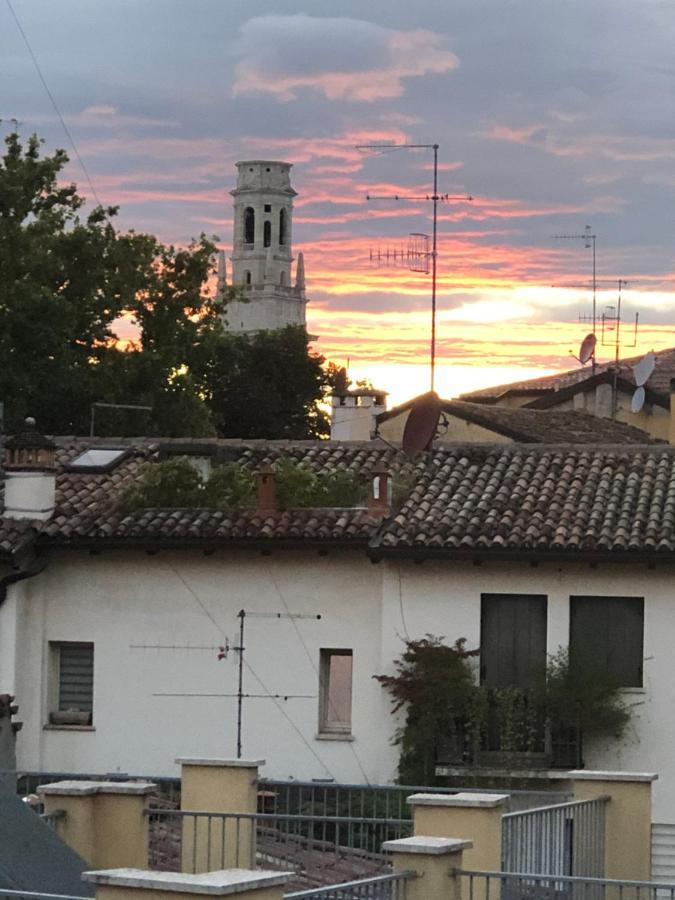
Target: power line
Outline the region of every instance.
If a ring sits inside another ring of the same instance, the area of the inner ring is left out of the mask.
[[[29,41],[26,33],[12,5],[11,0],[6,0],[7,5],[26,46],[30,55],[40,80],[62,125],[63,129],[80,164],[97,205],[102,205],[84,162],[77,148],[71,133],[67,126],[54,97],[47,83],[37,59]]]

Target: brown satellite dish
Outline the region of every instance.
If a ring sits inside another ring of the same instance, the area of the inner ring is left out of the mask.
[[[409,456],[414,456],[418,453],[429,449],[435,436],[441,413],[441,404],[437,394],[432,391],[415,400],[410,410],[404,430],[402,444],[403,451]]]
[[[595,349],[597,340],[595,334],[589,333],[582,342],[579,353],[579,360],[582,365],[585,365],[593,356]]]

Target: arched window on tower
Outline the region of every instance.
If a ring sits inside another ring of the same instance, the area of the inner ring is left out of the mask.
[[[251,272],[247,270],[246,272],[245,270],[245,284],[250,286],[251,282]]]
[[[286,272],[282,270],[280,274],[280,285],[285,287],[286,283]]]
[[[271,243],[271,224],[270,220],[265,220],[264,225],[264,248],[270,247]]]
[[[286,211],[282,208],[279,214],[279,245],[286,245]]]
[[[255,211],[251,206],[244,209],[243,232],[243,239],[245,244],[253,244],[255,237]]]

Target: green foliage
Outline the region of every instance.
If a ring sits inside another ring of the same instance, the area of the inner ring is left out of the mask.
[[[278,501],[281,509],[312,507],[353,507],[363,503],[365,491],[364,481],[348,470],[338,470],[326,473],[317,473],[309,466],[286,456],[276,464]]]
[[[253,473],[248,469],[236,463],[230,463],[215,468],[211,473],[205,488],[208,501],[204,506],[215,506],[230,509],[246,509],[255,505],[255,481]]]
[[[116,207],[98,207],[85,216],[76,185],[58,183],[68,158],[63,149],[42,157],[40,140],[34,136],[23,143],[17,134],[9,134],[0,164],[0,401],[4,401],[8,430],[18,429],[29,414],[46,433],[88,434],[91,403],[150,405],[151,413],[105,408],[96,410],[97,435],[210,436],[281,438],[323,437],[327,434],[327,419],[320,406],[328,380],[322,357],[309,353],[304,328],[244,335],[224,334],[221,318],[224,306],[239,293],[230,287],[223,296],[211,297],[205,289],[213,269],[215,245],[203,235],[186,248],[164,246],[153,235],[120,232],[115,226]],[[123,350],[113,330],[121,318],[135,326],[138,338]]]
[[[459,639],[450,647],[441,638],[429,634],[419,640],[407,640],[401,657],[393,663],[397,674],[392,676],[382,675],[374,677],[392,694],[392,712],[405,709],[405,723],[397,733],[395,740],[401,747],[399,766],[399,782],[405,784],[434,784],[435,768],[441,746],[475,716],[476,685],[475,672],[471,660],[479,654],[478,650],[466,650],[466,639]]]
[[[186,457],[178,457],[157,463],[149,463],[145,465],[137,482],[122,493],[118,505],[120,511],[127,513],[140,508],[186,508],[201,507],[204,494],[204,485],[201,476]]]

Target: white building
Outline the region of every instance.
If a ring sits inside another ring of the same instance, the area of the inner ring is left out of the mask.
[[[55,511],[45,519],[47,482],[54,474],[53,450],[34,441],[30,454],[17,443],[7,453],[6,478],[13,506],[0,518],[0,691],[16,695],[24,725],[16,743],[20,767],[31,770],[172,775],[176,756],[230,756],[236,749],[239,612],[245,610],[244,700],[242,742],[244,755],[267,758],[269,777],[384,783],[395,777],[398,751],[391,741],[399,721],[390,713],[390,697],[372,676],[391,672],[406,639],[433,634],[481,648],[480,671],[489,684],[496,659],[506,680],[565,645],[589,653],[617,677],[634,715],[624,741],[608,739],[583,747],[586,766],[656,772],[654,821],[675,826],[675,767],[670,750],[675,739],[672,587],[675,552],[675,449],[662,445],[443,445],[413,461],[381,443],[184,441],[159,445],[61,439],[57,442]],[[141,463],[174,453],[194,455],[201,466],[234,459],[253,469],[288,455],[324,472],[346,467],[379,484],[370,508],[274,510],[270,497],[249,511],[144,509],[123,515],[116,506],[120,489],[136,480]],[[408,486],[400,509],[390,512],[381,468]]]
[[[227,330],[234,332],[250,332],[279,329],[289,325],[305,326],[305,280],[303,254],[299,253],[294,276],[292,248],[293,198],[297,195],[290,182],[291,163],[275,161],[252,160],[237,162],[237,187],[231,192],[234,199],[234,219],[232,265],[232,284],[245,292],[245,299],[229,302],[224,317]],[[219,284],[222,290],[226,283],[225,255],[221,252],[219,260]]]

